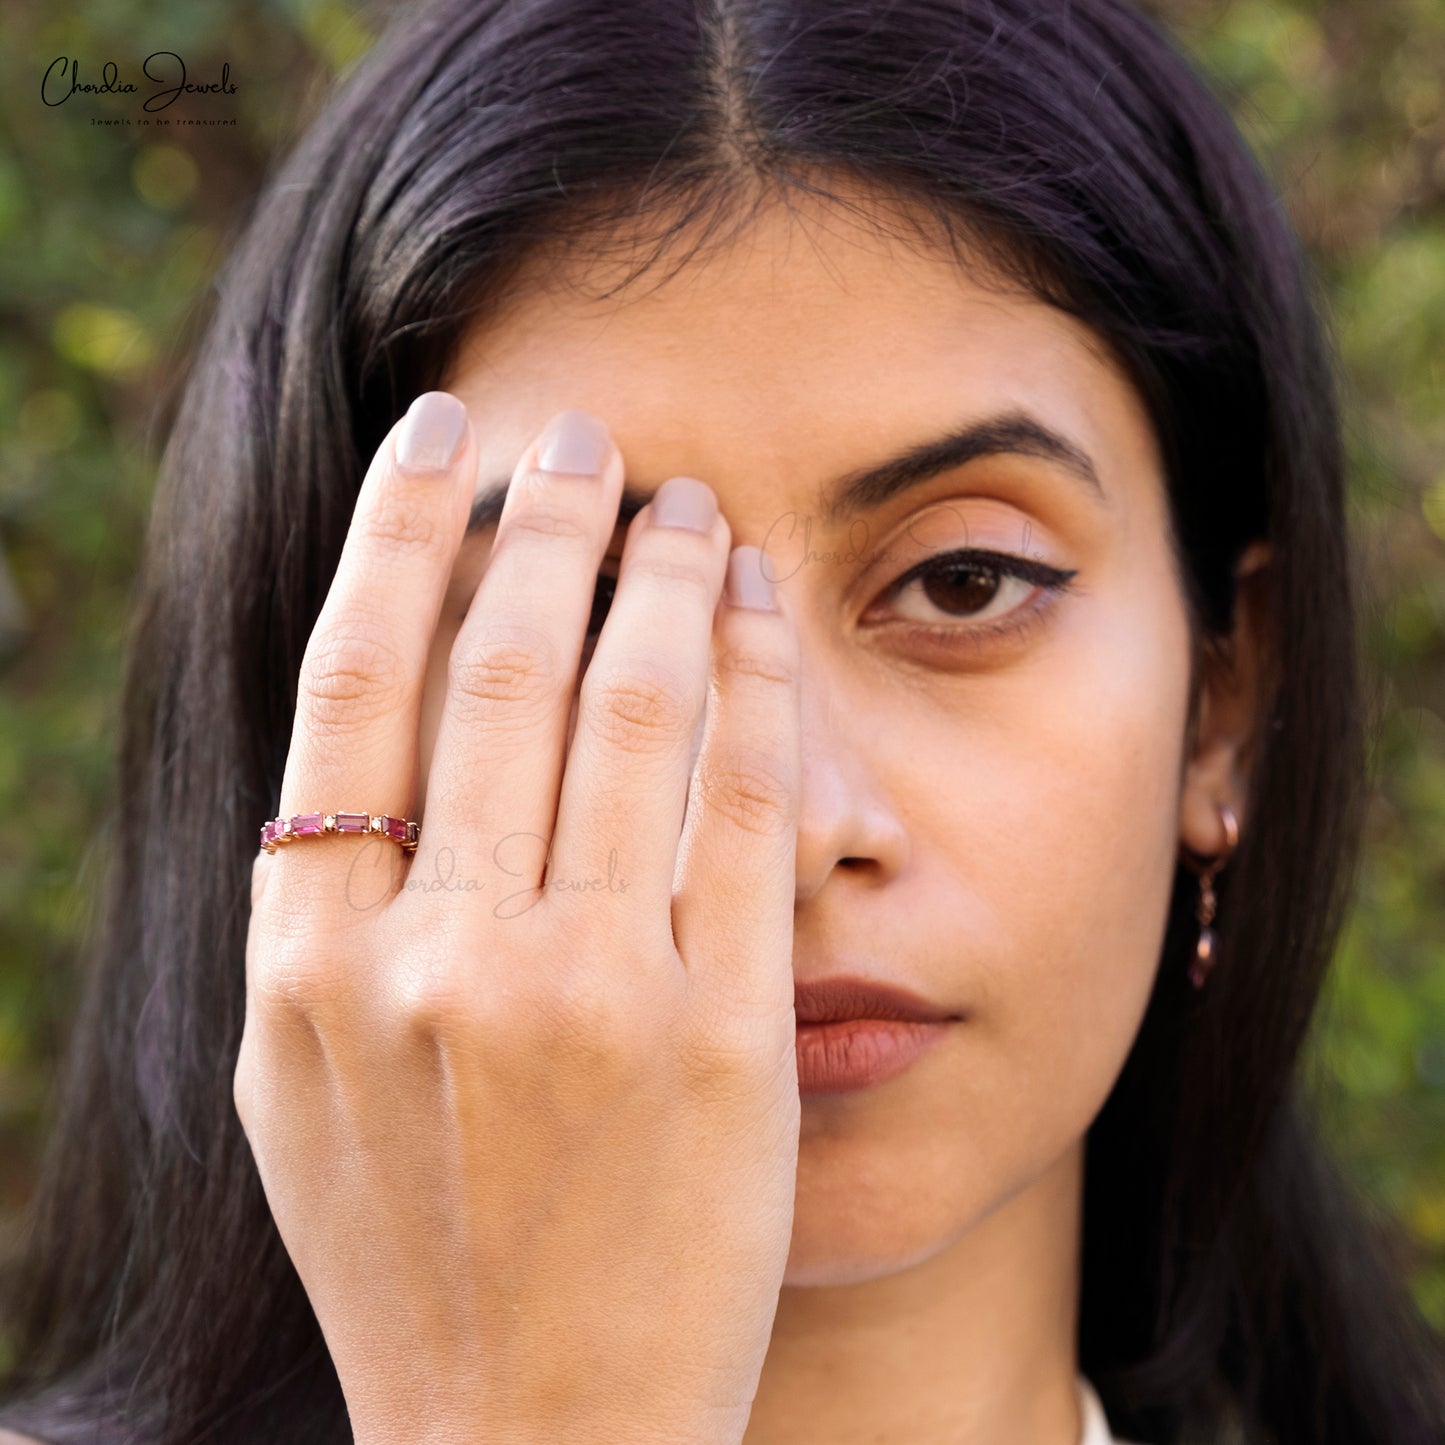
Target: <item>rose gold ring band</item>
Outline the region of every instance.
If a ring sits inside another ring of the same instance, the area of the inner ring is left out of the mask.
[[[312,812],[269,820],[262,826],[260,845],[267,853],[274,853],[280,844],[304,837],[333,833],[358,833],[375,834],[393,839],[408,853],[415,851],[419,836],[419,825],[416,821],[385,815],[372,815],[368,813],[338,811],[333,813]]]

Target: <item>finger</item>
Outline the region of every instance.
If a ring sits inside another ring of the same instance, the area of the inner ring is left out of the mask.
[[[253,911],[258,907],[264,894],[267,881],[269,877],[274,855],[266,851],[258,851],[253,862],[253,868],[251,880],[251,907]]]
[[[713,621],[726,570],[731,532],[709,487],[693,478],[671,478],[633,520],[625,542],[615,596],[581,687],[576,726],[564,773],[548,874],[548,904],[594,891],[620,873],[627,878],[625,892],[608,883],[608,906],[667,929],[673,874],[686,803],[694,733],[705,702]]]
[[[416,791],[421,700],[427,659],[469,512],[476,463],[474,439],[463,403],[446,392],[421,395],[382,442],[362,483],[339,563],[303,656],[294,726],[281,789],[279,816],[341,812],[410,817]],[[265,887],[265,904],[308,910],[320,908],[333,926],[374,916],[404,878],[400,848],[389,839],[341,832],[279,844]]]
[[[721,1001],[768,1012],[791,1006],[796,834],[800,780],[799,658],[796,631],[780,593],[773,598],[774,610],[734,604],[732,597],[760,604],[773,587],[758,547],[736,547],[729,565],[728,591],[718,615],[713,644],[709,721],[694,773],[676,871],[672,915],[673,932],[691,980]]]
[[[460,894],[458,907],[496,908],[499,899],[533,888],[540,879],[557,808],[569,713],[600,566],[615,530],[623,480],[623,461],[601,419],[579,408],[557,413],[516,463],[485,572],[451,649],[446,692],[427,781],[427,827],[412,866],[427,878],[442,867],[436,851],[447,846],[460,872],[483,871],[501,884]]]
[[[255,916],[260,906],[271,872],[274,855],[264,850],[258,850],[253,863],[250,892],[251,902],[251,916]],[[249,992],[251,991],[254,974],[257,939],[257,930],[248,929],[245,952],[245,973]]]

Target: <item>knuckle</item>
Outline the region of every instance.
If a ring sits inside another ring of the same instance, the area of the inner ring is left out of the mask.
[[[786,831],[793,823],[796,809],[795,793],[773,759],[751,750],[736,748],[715,760],[701,759],[695,775],[699,803],[743,831],[763,837],[774,837]]]
[[[405,981],[397,983],[398,1005],[408,1030],[415,1036],[452,1041],[461,1035],[470,1035],[488,1025],[488,1008],[480,993],[469,985],[461,970],[441,966],[409,973]]]
[[[302,703],[315,725],[328,731],[347,732],[393,710],[409,684],[409,670],[401,654],[380,626],[355,619],[342,628],[328,628],[314,636],[303,660],[300,679]]]
[[[694,702],[676,678],[663,670],[633,663],[600,676],[588,673],[579,712],[590,731],[602,741],[627,753],[650,754],[668,750],[691,738],[694,727]]]
[[[574,974],[566,987],[550,989],[540,1001],[539,1012],[545,1027],[549,1047],[585,1065],[588,1075],[629,1073],[648,1056],[646,1010],[638,1007],[629,988],[612,977],[599,977],[587,983]]]
[[[233,1072],[231,1089],[233,1106],[242,1126],[243,1133],[249,1135],[251,1131],[250,1110],[253,1085],[251,1055],[249,1050],[245,1047],[243,1038],[243,1045],[239,1051],[236,1066]]]
[[[439,516],[425,505],[418,505],[416,490],[393,483],[382,489],[374,505],[359,519],[363,539],[386,552],[431,555],[442,552],[448,545],[448,533]]]
[[[631,577],[643,579],[668,591],[680,592],[685,595],[704,595],[710,598],[713,586],[711,569],[698,562],[660,552],[641,552],[629,561],[628,570]]]
[[[442,1037],[486,1023],[490,1015],[501,1017],[506,1005],[483,981],[477,970],[468,966],[468,954],[455,921],[427,920],[432,926],[421,932],[408,920],[399,919],[388,923],[378,941],[378,951],[389,960],[386,1011],[414,1034]]]
[[[454,647],[448,665],[448,690],[456,705],[468,710],[494,705],[535,702],[552,696],[558,684],[559,668],[554,647],[543,634],[530,628],[492,625],[484,636]]]
[[[691,1028],[683,1039],[680,1054],[684,1071],[693,1089],[716,1099],[755,1095],[773,1081],[779,1068],[793,1059],[794,1046],[790,1035],[785,1039],[780,1031],[761,1028],[758,1021],[741,1011],[721,1007],[707,1012],[706,1025]],[[786,1060],[783,1053],[783,1042],[786,1046]]]
[[[793,688],[797,680],[796,666],[786,657],[774,652],[729,641],[718,641],[715,661],[725,683],[736,679],[748,685],[758,684],[771,685],[785,689]]]
[[[632,1029],[628,1013],[618,997],[601,986],[552,991],[542,999],[542,1013],[549,1036],[557,1042],[588,1057],[610,1057],[628,1051]]]
[[[580,1077],[595,1079],[630,1068],[646,1053],[641,1047],[644,1011],[635,1006],[630,988],[613,975],[550,961],[539,954],[532,954],[536,967],[501,991],[487,986],[477,975],[439,956],[430,963],[415,962],[393,983],[392,998],[407,1032],[415,1038],[432,1040],[449,1049],[475,1048],[482,1039],[499,1065],[505,1056],[526,1062],[544,1056],[555,1064],[577,1069]]]
[[[260,1013],[276,1016],[298,1013],[313,1017],[332,1012],[342,1006],[349,989],[344,973],[324,957],[319,958],[292,943],[260,949],[250,977],[254,1005]]]
[[[253,913],[258,909],[264,895],[274,860],[272,855],[263,849],[258,849],[253,861],[250,888],[251,907]]]
[[[732,1099],[755,1090],[757,1069],[741,1040],[714,1036],[706,1039],[694,1038],[681,1051],[682,1066],[687,1080],[693,1092],[715,1100]]]
[[[506,520],[505,531],[523,537],[543,539],[549,542],[590,539],[590,528],[556,500],[550,488],[544,483],[536,489],[524,492],[524,501]],[[499,531],[498,546],[505,545],[505,538]]]

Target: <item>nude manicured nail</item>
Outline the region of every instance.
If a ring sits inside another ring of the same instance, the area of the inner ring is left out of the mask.
[[[759,547],[741,544],[733,549],[729,558],[724,593],[726,600],[732,605],[761,610],[775,610],[774,585],[770,570],[771,564]]]
[[[465,407],[460,400],[446,392],[432,391],[421,395],[414,401],[404,417],[396,442],[397,463],[408,470],[429,472],[445,470],[454,462],[465,431],[467,416]]]
[[[717,514],[716,497],[710,486],[694,477],[674,476],[664,481],[652,498],[650,516],[652,526],[683,528],[705,533],[711,530]]]
[[[538,469],[550,472],[595,475],[603,471],[611,445],[610,432],[601,420],[583,409],[569,409],[558,413],[550,420],[543,434],[537,463]]]

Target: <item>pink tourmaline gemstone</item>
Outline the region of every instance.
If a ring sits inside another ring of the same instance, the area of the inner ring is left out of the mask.
[[[318,812],[293,815],[291,822],[291,831],[295,834],[308,834],[319,833],[324,830],[324,815]]]
[[[368,815],[364,813],[353,813],[337,812],[335,815],[337,831],[367,831],[369,823]]]
[[[265,841],[274,842],[279,838],[284,830],[284,822],[280,819],[274,819],[267,823],[265,829]]]
[[[398,841],[405,842],[407,838],[407,824],[405,819],[393,818],[388,815],[385,824],[385,829],[388,835]]]
[[[413,821],[407,823],[407,828],[408,832],[406,841],[411,844],[416,844],[418,837],[419,825]]]

